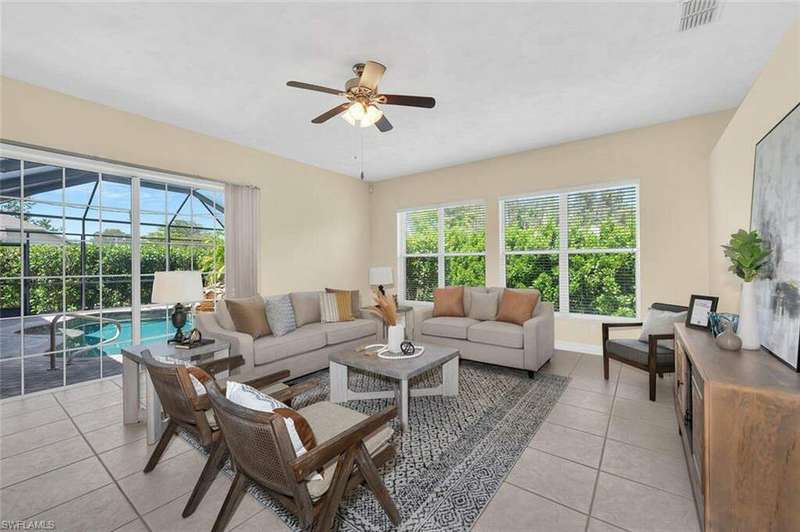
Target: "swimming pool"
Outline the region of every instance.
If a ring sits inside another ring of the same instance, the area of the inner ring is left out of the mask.
[[[121,354],[121,349],[133,343],[133,324],[129,313],[115,313],[113,314],[104,314],[104,323],[99,323],[94,320],[89,320],[81,318],[73,318],[65,322],[66,328],[82,331],[81,335],[73,340],[67,338],[67,350],[78,349],[85,347],[97,346],[89,351],[89,356],[107,355]],[[140,336],[142,344],[162,341],[174,335],[176,330],[172,325],[170,318],[166,317],[164,311],[147,313],[143,312],[140,327]],[[187,316],[187,322],[183,331],[187,332],[193,328],[191,316]],[[117,326],[119,326],[119,333],[117,336]]]

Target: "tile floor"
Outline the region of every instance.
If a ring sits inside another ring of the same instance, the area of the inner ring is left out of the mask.
[[[648,402],[646,374],[614,364],[610,381],[602,380],[602,358],[559,350],[545,371],[573,377],[570,385],[477,522],[475,531],[608,531],[623,530],[698,531],[698,526],[672,407],[670,376],[659,382],[657,403]],[[174,439],[158,467],[146,476],[141,471],[152,449],[146,445],[144,427],[121,425],[121,384],[118,378],[29,398],[0,403],[0,512],[3,520],[53,520],[58,531],[209,531],[219,507],[206,503],[189,519],[179,516],[203,464],[203,458],[180,439]],[[239,532],[286,530],[285,525],[248,495],[234,518],[230,528]],[[231,481],[220,475],[205,501],[222,501]]]

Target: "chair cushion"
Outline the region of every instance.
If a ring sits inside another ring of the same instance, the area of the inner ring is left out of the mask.
[[[368,416],[333,403],[322,401],[297,410],[308,422],[316,437],[317,443],[319,445],[360,422],[368,418]],[[312,498],[317,499],[324,495],[332,481],[335,473],[336,461],[333,460],[326,465],[321,479],[308,481],[308,490]],[[393,430],[387,425],[364,440],[369,454],[373,455],[384,449],[393,435]]]
[[[290,293],[290,297],[295,316],[295,320],[297,327],[321,321],[320,302],[319,297],[322,291],[310,291],[308,292],[294,292]]]
[[[460,339],[467,339],[468,335],[467,330],[474,325],[480,323],[478,320],[462,317],[435,317],[424,321],[422,325],[422,333],[426,335]]]
[[[615,339],[606,341],[606,348],[608,352],[625,359],[647,365],[648,363],[648,344],[644,342],[634,339]],[[659,344],[657,347],[656,357],[657,365],[662,366],[674,364],[674,351]]]
[[[649,335],[673,334],[673,324],[685,322],[687,311],[672,312],[651,307],[643,323],[642,330],[639,340],[645,343],[649,341]],[[659,340],[658,344],[670,349],[674,348],[674,340]]]
[[[269,336],[260,338],[254,341],[254,365],[261,365],[273,362],[288,357],[322,348],[327,344],[326,334],[318,324],[309,324],[286,334],[282,336]]]
[[[271,412],[283,418],[296,455],[300,456],[313,449],[317,443],[312,427],[302,414],[267,394],[245,384],[233,381],[228,381],[226,387],[226,398],[236,404],[254,410],[265,412]]]
[[[484,321],[472,326],[468,330],[468,341],[513,348],[523,348],[523,327],[519,325],[511,323],[492,321]],[[474,305],[475,299],[472,300]]]
[[[356,319],[351,321],[322,324],[322,329],[325,333],[327,337],[327,345],[333,345],[377,334],[376,321],[367,319]]]
[[[454,317],[461,317],[465,316],[464,307],[464,286],[454,286],[443,288],[436,288],[434,291],[434,298],[433,317],[443,317],[447,316]]]
[[[288,294],[269,297],[265,299],[266,311],[269,326],[275,336],[281,336],[293,331],[297,328],[297,324],[291,298]],[[318,306],[318,298],[317,300],[317,308]]]

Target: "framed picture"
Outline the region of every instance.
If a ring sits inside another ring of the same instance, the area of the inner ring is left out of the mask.
[[[686,320],[686,326],[698,329],[709,329],[710,321],[710,313],[716,312],[718,301],[718,297],[699,295],[692,294]]]

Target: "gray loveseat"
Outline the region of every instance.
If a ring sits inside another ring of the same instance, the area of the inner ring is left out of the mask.
[[[530,319],[522,325],[489,320],[483,321],[466,317],[432,317],[433,309],[429,307],[416,313],[416,340],[425,343],[441,344],[459,348],[462,358],[487,363],[528,370],[530,377],[552,357],[554,350],[554,308],[552,303],[539,301]],[[490,287],[466,287],[464,291],[464,316],[470,315],[471,296],[474,291],[496,294],[499,304],[504,288]],[[539,292],[535,290],[514,289],[521,292]]]
[[[254,340],[250,335],[236,331],[224,300],[218,302],[215,312],[200,312],[196,314],[197,326],[205,337],[230,341],[232,354],[242,354],[245,364],[232,373],[256,377],[270,374],[287,368],[294,378],[328,367],[328,355],[333,352],[349,349],[376,342],[382,328],[380,321],[371,317],[362,315],[358,308],[359,302],[356,296],[353,306],[355,320],[335,323],[321,323],[319,297],[320,291],[290,293],[298,328],[282,336],[269,335]]]

